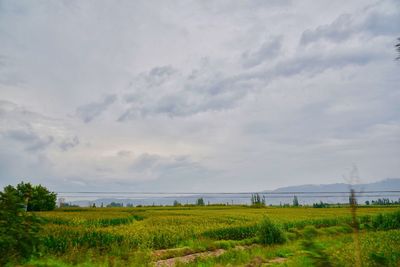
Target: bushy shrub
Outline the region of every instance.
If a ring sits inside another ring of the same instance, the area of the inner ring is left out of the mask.
[[[265,217],[261,222],[259,225],[258,230],[258,236],[260,243],[265,244],[269,244],[284,243],[286,240],[285,236],[283,232],[280,228],[280,227],[273,223],[271,221],[269,218]]]

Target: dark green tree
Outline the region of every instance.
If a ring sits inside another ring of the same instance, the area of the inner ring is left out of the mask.
[[[51,192],[45,187],[41,185],[33,186],[29,183],[20,182],[16,187],[17,193],[20,198],[21,198],[25,208],[28,211],[45,211],[54,210],[56,206],[56,201],[57,197],[55,193]]]
[[[294,207],[298,207],[299,206],[299,202],[297,196],[295,195],[293,199],[293,205]]]
[[[123,203],[111,202],[111,203],[106,206],[108,207],[123,207]],[[154,203],[153,204],[154,206]]]
[[[258,207],[265,206],[266,204],[265,196],[263,195],[261,199],[261,196],[257,193],[251,195],[251,202],[252,206],[256,206]]]
[[[200,206],[204,206],[205,205],[204,200],[203,198],[198,198],[196,202],[196,205]]]
[[[33,192],[33,188],[31,184],[30,183],[26,183],[22,182],[16,186],[18,187],[16,188],[20,197],[23,201],[25,210],[29,209],[28,208],[28,204],[30,200],[32,197]]]
[[[45,187],[41,185],[36,185],[38,186],[33,186],[32,190],[32,194],[31,197],[28,202],[27,209],[29,211],[47,211],[54,210],[56,206],[56,202],[57,196],[55,193],[51,192]]]
[[[16,263],[24,259],[27,259],[36,252],[39,244],[39,238],[38,233],[40,229],[40,220],[32,214],[26,212],[25,207],[25,200],[21,196],[21,192],[12,186],[7,186],[0,194],[0,266],[10,263]]]

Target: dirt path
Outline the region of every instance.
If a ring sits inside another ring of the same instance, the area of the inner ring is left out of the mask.
[[[226,250],[222,249],[218,249],[214,251],[201,252],[187,255],[183,256],[166,259],[155,262],[155,266],[160,267],[170,267],[175,266],[176,262],[187,263],[194,261],[196,258],[215,257],[219,256],[226,252]]]
[[[155,262],[155,266],[160,267],[171,267],[175,266],[178,262],[183,263],[188,263],[193,261],[198,258],[217,257],[225,253],[228,250],[222,249],[216,249],[218,250],[193,253],[177,257],[173,257],[166,259],[159,260]],[[250,263],[246,265],[247,267],[260,266],[267,266],[272,265],[278,263],[282,263],[286,261],[286,258],[279,257],[271,259],[266,260],[259,257],[255,257]],[[162,250],[156,251],[154,255],[159,257],[170,250]],[[250,246],[236,246],[235,249],[242,250],[246,249]],[[176,249],[170,249],[173,250],[178,250]]]

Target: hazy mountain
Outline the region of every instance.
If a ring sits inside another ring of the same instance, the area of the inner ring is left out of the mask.
[[[393,178],[376,182],[354,185],[353,186],[344,183],[326,184],[317,185],[313,184],[284,187],[269,191],[263,191],[261,194],[266,197],[267,204],[278,205],[292,202],[294,195],[298,197],[300,204],[310,204],[322,201],[329,203],[344,203],[348,201],[348,193],[350,188],[354,188],[358,193],[358,198],[361,204],[367,200],[375,200],[379,198],[388,198],[392,200],[399,200],[400,194],[396,192],[390,193],[383,193],[379,192],[371,193],[367,193],[370,191],[387,191],[400,190],[400,178],[395,179]],[[131,204],[135,206],[140,205],[172,205],[175,200],[182,204],[194,204],[198,198],[203,198],[206,204],[226,203],[231,204],[250,204],[251,193],[244,193],[240,194],[212,194],[172,195],[166,196],[158,195],[136,197],[132,196],[131,198],[126,196],[116,197],[98,198],[90,200],[82,200],[72,201],[73,204],[84,206],[94,203],[99,207],[102,203],[105,206],[112,202],[123,203],[124,205]],[[331,192],[344,192],[339,194]]]
[[[313,184],[284,187],[273,190],[272,192],[347,192],[350,188],[354,188],[357,191],[363,192],[366,191],[381,191],[400,190],[400,178],[391,178],[380,181],[371,183],[352,185],[343,183],[327,184],[321,184],[317,185]]]

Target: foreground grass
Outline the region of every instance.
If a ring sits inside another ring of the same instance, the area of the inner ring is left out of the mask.
[[[301,239],[283,245],[265,246],[255,245],[246,249],[238,248],[231,249],[226,253],[221,256],[207,259],[199,259],[189,264],[185,264],[181,266],[260,266],[267,263],[271,266],[283,266],[294,267],[319,266],[313,259],[309,257],[309,251],[305,251]],[[362,232],[360,235],[362,266],[400,266],[400,230],[388,230],[390,231]],[[331,266],[355,266],[353,234],[336,232],[332,228],[331,231],[321,231],[314,241],[325,250],[323,250],[327,256],[327,260]],[[273,261],[278,258],[280,261]]]
[[[300,266],[317,266],[304,250],[301,244],[302,238],[282,245],[263,246],[259,245],[253,245],[246,247],[239,246],[230,248],[221,256],[202,259],[202,257],[190,263],[183,264],[177,263],[177,266],[258,266],[269,262],[270,266],[285,266],[289,267]],[[362,266],[399,266],[400,262],[400,230],[388,230],[390,231],[362,232],[360,235],[362,262]],[[323,247],[325,252],[328,256],[328,260],[331,266],[354,266],[354,249],[353,234],[336,232],[333,228],[326,231],[320,231],[314,241]],[[79,262],[66,263],[65,259],[63,260],[54,258],[35,260],[30,261],[26,266],[102,266],[152,266],[152,260],[150,251],[142,251],[131,254],[129,261],[125,261],[112,256],[99,257],[94,254],[89,253]]]

